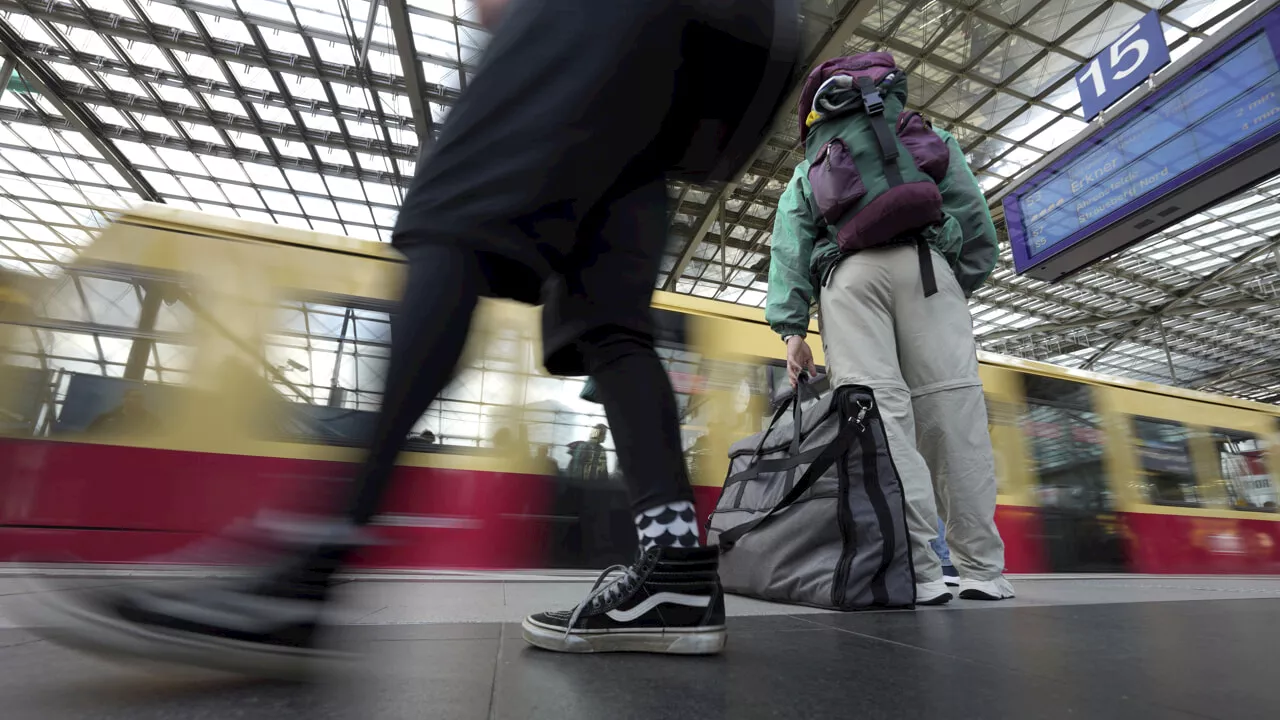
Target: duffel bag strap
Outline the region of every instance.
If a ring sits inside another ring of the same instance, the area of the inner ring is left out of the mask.
[[[717,537],[721,553],[731,550],[740,538],[769,521],[776,515],[798,501],[835,462],[845,456],[855,440],[865,429],[865,420],[868,408],[859,408],[859,416],[847,418],[836,438],[817,456],[796,484],[778,504],[761,517],[723,532]]]

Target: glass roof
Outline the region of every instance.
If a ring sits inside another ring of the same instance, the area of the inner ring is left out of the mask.
[[[413,173],[420,136],[436,133],[475,70],[487,40],[472,2],[460,0],[0,0],[0,45],[10,70],[0,105],[0,267],[51,276],[87,242],[108,211],[142,199],[371,240],[387,241],[403,190]],[[1276,315],[1280,181],[1272,180],[1158,235],[1140,246],[1056,286],[1014,276],[1007,246],[992,281],[972,299],[977,332],[985,350],[1275,402],[1280,393],[1280,327]],[[911,103],[958,137],[989,198],[1006,190],[1017,174],[1086,128],[1072,78],[1075,70],[1151,9],[1159,9],[1174,59],[1189,51],[1251,3],[1240,0],[803,0],[806,52],[812,57],[888,49],[911,74]],[[778,196],[800,158],[790,109],[786,109],[746,175],[723,192],[673,184],[674,211],[660,288],[756,306],[765,300],[770,230]],[[118,352],[97,334],[85,354]],[[99,355],[100,366],[122,361]]]

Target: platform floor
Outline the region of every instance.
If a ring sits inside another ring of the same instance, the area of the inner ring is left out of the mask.
[[[1015,578],[1019,599],[1000,603],[955,601],[949,606],[906,612],[828,613],[731,598],[730,647],[719,657],[561,656],[525,647],[513,622],[530,610],[570,605],[590,586],[580,581],[525,576],[513,579],[350,582],[345,631],[369,643],[370,657],[348,673],[308,686],[255,682],[196,672],[151,671],[106,663],[42,642],[4,618],[5,606],[32,599],[17,579],[0,577],[0,717],[5,720],[242,718],[247,719],[553,718],[603,720],[678,718],[1044,718],[1274,718],[1277,713],[1277,674],[1280,663],[1280,579],[1108,577],[1104,578]],[[99,577],[64,582],[75,585],[156,580]]]

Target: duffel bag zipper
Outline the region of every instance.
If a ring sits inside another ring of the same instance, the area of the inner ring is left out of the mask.
[[[837,515],[842,542],[842,550],[833,584],[833,607],[845,608],[847,600],[847,580],[857,549],[857,535],[850,526],[851,520],[848,505],[849,482],[846,457],[838,459],[839,503]],[[867,429],[865,423],[866,418],[873,406],[874,401],[863,401],[859,400],[857,416],[848,416],[847,421],[856,425],[859,433],[865,433]]]

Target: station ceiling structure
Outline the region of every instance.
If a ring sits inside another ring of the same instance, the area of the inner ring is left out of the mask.
[[[48,277],[73,258],[113,209],[144,200],[374,240],[387,240],[421,143],[435,136],[475,71],[488,38],[468,0],[0,0],[0,266]],[[1270,402],[1280,402],[1280,178],[1273,178],[1059,284],[1015,276],[1007,241],[994,277],[971,301],[978,338],[989,351]],[[910,74],[911,105],[957,136],[989,199],[997,199],[1024,170],[1086,129],[1073,79],[1076,70],[1150,9],[1159,11],[1175,61],[1251,4],[1246,0],[803,0],[805,51],[810,62],[870,50],[889,50]],[[794,125],[794,98],[743,177],[721,190],[674,185],[669,247],[659,287],[759,307],[765,300],[770,233],[776,202],[801,155]],[[95,322],[128,322],[142,290],[98,296]],[[99,341],[99,365],[120,364]]]

